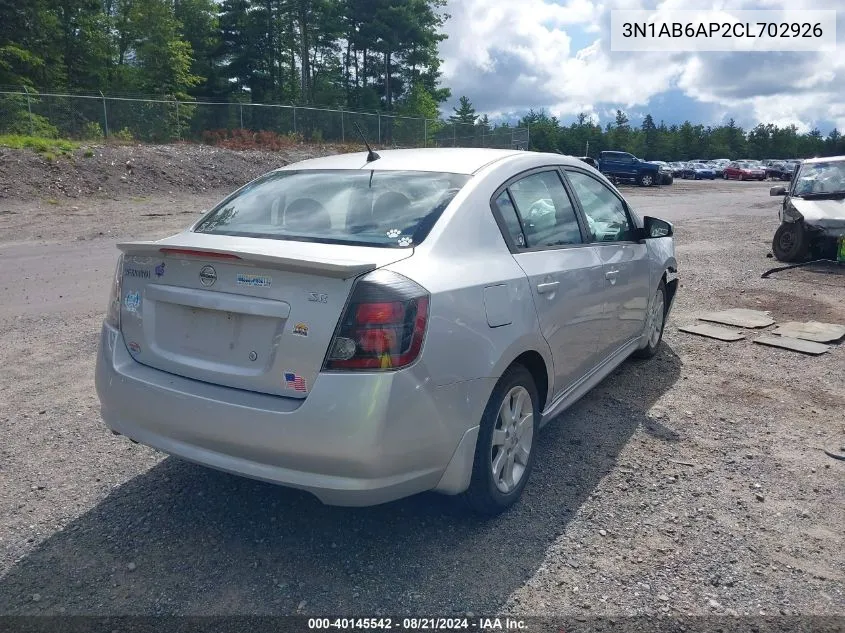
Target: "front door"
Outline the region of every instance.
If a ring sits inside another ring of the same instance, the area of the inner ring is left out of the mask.
[[[584,239],[583,230],[557,168],[550,168],[521,176],[507,184],[495,198],[494,206],[508,230],[514,258],[529,279],[542,333],[551,348],[554,365],[554,396],[558,395],[579,380],[593,366],[597,345],[596,331],[604,313],[604,269],[597,250]]]
[[[642,334],[652,291],[649,286],[650,279],[647,246],[636,239],[636,227],[624,202],[612,189],[595,177],[581,170],[567,169],[566,174],[588,225],[590,238],[602,262],[605,285],[605,320],[599,340],[599,357],[605,358],[629,342]]]

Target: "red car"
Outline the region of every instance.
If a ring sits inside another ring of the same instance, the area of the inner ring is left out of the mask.
[[[733,161],[724,170],[723,174],[725,179],[745,180],[758,180],[763,181],[766,177],[766,169],[755,164],[744,161]]]

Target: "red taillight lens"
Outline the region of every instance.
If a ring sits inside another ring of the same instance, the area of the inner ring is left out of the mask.
[[[376,324],[380,323],[389,324],[394,324],[402,320],[406,308],[402,302],[392,302],[390,303],[367,303],[358,305],[356,312],[356,320],[361,323]]]
[[[416,360],[421,351],[427,325],[429,300],[427,292],[415,283],[397,274],[385,271],[374,271],[358,282],[337,329],[324,364],[324,370],[393,370],[408,366]]]

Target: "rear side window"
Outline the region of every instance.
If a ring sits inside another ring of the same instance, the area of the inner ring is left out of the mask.
[[[521,248],[525,247],[526,243],[522,227],[514,205],[507,190],[504,190],[496,199],[495,204],[507,228],[509,234],[514,244]]]
[[[582,243],[582,238],[575,211],[557,171],[546,171],[527,176],[511,184],[508,189],[516,206],[525,236],[526,246],[530,248],[577,244]]]
[[[250,237],[387,247],[406,247],[421,243],[446,207],[471,177],[466,175],[434,172],[359,170],[304,170],[273,172],[251,183],[225,200],[207,215],[196,228],[196,232]]]

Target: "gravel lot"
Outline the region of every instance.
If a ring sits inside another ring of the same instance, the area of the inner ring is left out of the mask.
[[[777,321],[796,318],[845,323],[845,276],[823,271],[792,271],[761,280],[760,273],[777,264],[766,256],[776,225],[777,203],[763,183],[681,181],[659,189],[623,188],[637,210],[675,222],[682,284],[661,354],[650,362],[629,361],[542,433],[536,467],[522,503],[507,515],[485,523],[466,515],[448,498],[429,494],[367,510],[324,507],[307,495],[189,465],[108,433],[100,421],[93,381],[96,342],[120,238],[161,237],[181,227],[235,184],[279,160],[273,156],[215,152],[214,163],[244,165],[219,182],[210,176],[199,191],[171,183],[116,180],[106,194],[91,187],[72,196],[7,187],[0,204],[0,580],[0,614],[479,614],[562,615],[574,618],[640,615],[816,615],[845,617],[845,462],[832,460],[820,448],[845,452],[845,348],[814,358],[745,342],[723,343],[677,332],[701,311],[740,306],[768,310]],[[37,171],[37,158],[5,154],[0,161],[0,173],[14,163]],[[133,161],[144,163],[146,150],[136,148]]]

